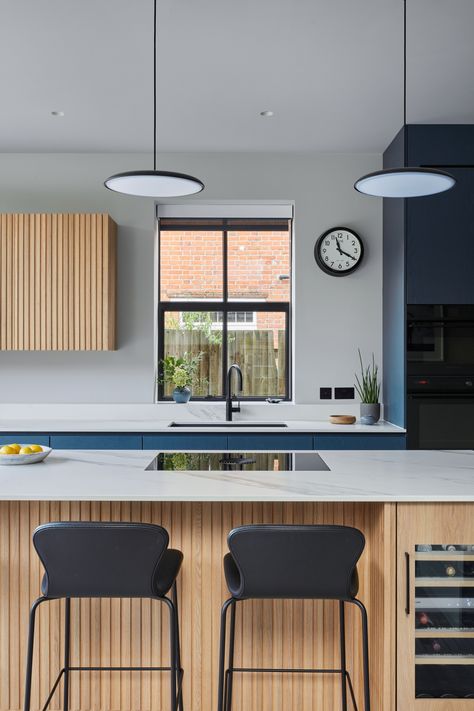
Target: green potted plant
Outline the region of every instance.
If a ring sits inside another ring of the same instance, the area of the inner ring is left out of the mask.
[[[204,354],[201,352],[193,356],[185,352],[182,357],[169,355],[160,361],[162,376],[160,382],[168,384],[174,385],[172,396],[176,403],[187,403],[191,396],[191,388],[199,379],[198,371],[200,363]]]
[[[380,405],[379,401],[380,391],[380,385],[378,375],[378,367],[375,363],[374,354],[372,354],[372,363],[365,367],[362,360],[360,349],[358,349],[361,373],[360,377],[355,373],[356,382],[355,387],[361,401],[360,410],[361,415],[360,420],[362,424],[373,425],[379,421],[380,417]]]

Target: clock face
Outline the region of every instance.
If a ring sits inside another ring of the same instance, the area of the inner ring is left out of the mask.
[[[314,251],[316,262],[321,269],[332,276],[345,276],[351,273],[360,265],[363,255],[363,244],[361,238],[353,231],[346,228],[335,227],[325,232],[317,241]]]

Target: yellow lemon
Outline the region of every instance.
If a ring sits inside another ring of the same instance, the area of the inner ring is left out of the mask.
[[[0,454],[6,455],[17,454],[19,453],[13,448],[7,445],[3,446],[2,446],[0,450]]]
[[[23,455],[28,454],[33,454],[33,450],[29,446],[25,446],[20,448],[19,454]]]
[[[16,452],[14,453],[19,453],[21,447],[19,444],[15,443],[13,444],[7,445]]]
[[[42,446],[36,444],[32,444],[31,446],[30,444],[30,448],[33,453],[36,453],[43,452],[43,450]]]

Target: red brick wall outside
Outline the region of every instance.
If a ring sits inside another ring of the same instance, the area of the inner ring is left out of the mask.
[[[213,299],[222,300],[223,290],[223,261],[222,236],[221,232],[161,231],[160,236],[160,272],[161,300],[190,299],[200,300]],[[229,298],[274,302],[288,302],[290,298],[290,280],[281,280],[279,275],[290,275],[289,232],[237,232],[228,232],[228,284]],[[277,313],[257,313],[257,329],[282,329],[285,325],[284,315]]]

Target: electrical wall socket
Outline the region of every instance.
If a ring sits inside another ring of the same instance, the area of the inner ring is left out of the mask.
[[[335,399],[354,399],[355,395],[354,391],[354,387],[335,387]]]

